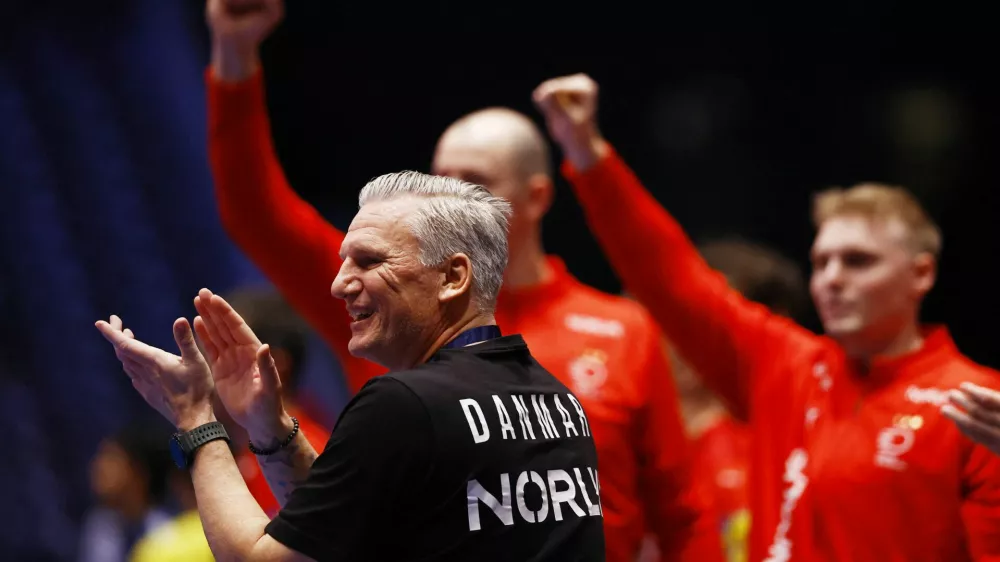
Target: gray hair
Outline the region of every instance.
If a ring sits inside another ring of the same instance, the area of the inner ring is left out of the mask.
[[[472,263],[472,284],[473,298],[482,312],[490,312],[494,310],[508,259],[508,236],[511,205],[504,199],[491,195],[484,187],[453,178],[430,175],[412,171],[405,171],[380,176],[370,181],[359,193],[359,208],[370,202],[392,200],[408,196],[427,199],[407,220],[407,224],[417,241],[420,249],[420,262],[427,267],[437,266],[458,252],[467,255]]]

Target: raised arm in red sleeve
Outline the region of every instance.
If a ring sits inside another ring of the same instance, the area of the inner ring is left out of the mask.
[[[310,205],[301,199],[288,184],[273,147],[264,96],[262,75],[260,71],[248,80],[236,83],[224,83],[215,79],[210,69],[205,75],[208,90],[209,156],[222,223],[229,235],[274,284],[289,302],[321,335],[340,360],[351,392],[356,393],[368,379],[385,371],[382,367],[350,355],[346,348],[351,337],[348,317],[342,303],[331,296],[330,287],[341,265],[338,254],[344,235],[330,224]]]
[[[637,351],[646,357],[641,366],[645,373],[640,379],[647,385],[642,391],[644,396],[648,397],[643,409],[643,422],[639,444],[639,492],[643,502],[648,527],[657,537],[662,562],[721,562],[723,550],[710,496],[692,486],[690,448],[684,446],[687,442],[678,407],[679,402],[676,389],[659,335],[660,331],[651,325],[649,342],[637,342]]]
[[[780,354],[790,340],[799,336],[812,337],[807,331],[747,300],[729,287],[722,275],[710,269],[680,226],[646,190],[621,158],[609,147],[604,157],[584,172],[578,172],[567,162],[562,169],[574,187],[591,229],[625,287],[648,308],[671,341],[714,391],[724,398],[737,419],[748,419],[751,376],[772,376],[778,371],[770,368],[772,360]]]

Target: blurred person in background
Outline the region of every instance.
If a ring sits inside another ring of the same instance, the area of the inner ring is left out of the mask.
[[[750,435],[746,426],[729,414],[724,403],[700,378],[665,339],[664,347],[669,356],[680,399],[682,415],[687,433],[694,443],[693,474],[698,485],[710,491],[719,519],[720,532],[726,562],[746,562],[749,558],[747,541],[750,525],[748,493]],[[794,319],[801,315],[807,299],[807,292],[802,272],[796,264],[771,248],[734,238],[713,241],[699,246],[699,253],[708,265],[725,276],[729,285],[750,301],[762,304],[775,313]],[[641,561],[654,560],[656,556],[644,555]]]
[[[532,94],[565,158],[563,170],[573,185],[592,230],[626,288],[654,314],[670,341],[751,433],[749,498],[752,515],[750,560],[954,561],[993,560],[1000,556],[1000,460],[962,435],[940,412],[949,390],[966,381],[989,387],[998,385],[997,372],[974,363],[959,352],[945,327],[920,324],[920,305],[934,284],[941,245],[940,231],[912,195],[902,189],[873,183],[827,191],[815,198],[813,213],[817,234],[812,247],[811,289],[826,335],[815,335],[789,319],[743,297],[706,263],[679,225],[647,191],[599,132],[596,119],[598,85],[584,74],[545,81]]]
[[[681,409],[688,435],[694,442],[694,475],[710,490],[721,519],[720,530],[727,562],[746,562],[749,558],[747,541],[750,525],[748,490],[748,475],[751,441],[747,427],[732,416],[719,398],[668,343],[673,369],[681,400]],[[796,264],[770,248],[740,240],[721,240],[700,245],[700,254],[708,265],[725,276],[729,285],[750,301],[762,304],[773,312],[793,319],[800,317],[807,293],[802,273]]]
[[[172,466],[168,478],[168,489],[179,510],[176,516],[148,533],[138,541],[128,557],[128,562],[214,562],[215,559],[205,536],[199,513],[193,484],[189,473]]]
[[[676,393],[660,344],[661,334],[651,317],[639,304],[586,287],[574,278],[559,259],[544,254],[539,226],[554,197],[548,147],[543,135],[527,117],[507,109],[491,108],[461,118],[442,135],[434,156],[433,173],[480,184],[511,202],[514,210],[510,228],[510,257],[496,311],[497,324],[507,333],[522,333],[537,360],[577,394],[589,416],[599,453],[608,561],[634,561],[647,528],[656,534],[665,560],[715,561],[721,557],[709,502],[690,486],[689,448],[678,413]],[[330,297],[330,284],[343,264],[337,253],[345,237],[289,187],[272,145],[258,53],[260,44],[282,18],[281,1],[241,2],[210,0],[209,19],[213,37],[213,59],[206,77],[209,101],[210,157],[222,222],[228,233],[339,355],[353,392],[385,370],[346,352],[351,338],[350,321],[342,304]]]
[[[330,431],[316,421],[301,407],[297,398],[301,394],[300,377],[306,356],[308,337],[307,327],[278,292],[265,288],[245,287],[231,292],[225,298],[261,339],[269,343],[283,389],[283,400],[288,413],[299,420],[300,430],[317,452],[325,447]],[[271,457],[257,457],[246,446],[247,440],[246,431],[230,419],[226,419],[225,424],[234,445],[237,463],[252,494],[269,517],[274,517],[281,507],[272,493],[259,463],[275,462]],[[218,411],[225,411],[220,403]]]
[[[116,434],[104,439],[99,445],[90,467],[91,490],[97,503],[85,516],[82,526],[78,562],[125,562],[130,551],[141,538],[170,520],[172,513],[168,500],[168,476],[173,467],[168,446],[171,429],[160,422],[142,420],[129,424]]]

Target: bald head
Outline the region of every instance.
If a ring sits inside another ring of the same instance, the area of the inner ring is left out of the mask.
[[[547,142],[540,130],[528,117],[511,109],[495,107],[481,110],[468,114],[452,124],[441,137],[438,147],[438,155],[444,150],[478,153],[491,160],[493,165],[502,167],[517,174],[522,181],[536,174],[551,176],[550,156]]]
[[[553,202],[554,189],[550,167],[550,158],[546,139],[532,121],[524,115],[506,108],[487,108],[467,115],[452,124],[444,133],[437,144],[432,167],[435,175],[448,176],[486,187],[492,195],[503,198],[511,204],[513,210],[508,237],[509,262],[520,263],[521,256],[542,256],[540,229],[542,220]]]

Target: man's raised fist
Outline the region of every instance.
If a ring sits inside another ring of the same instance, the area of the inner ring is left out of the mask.
[[[213,42],[212,65],[215,75],[222,80],[235,81],[245,79],[254,73],[257,68],[258,53],[260,46],[282,19],[284,11],[283,0],[208,0],[206,8],[206,19],[211,29]]]

